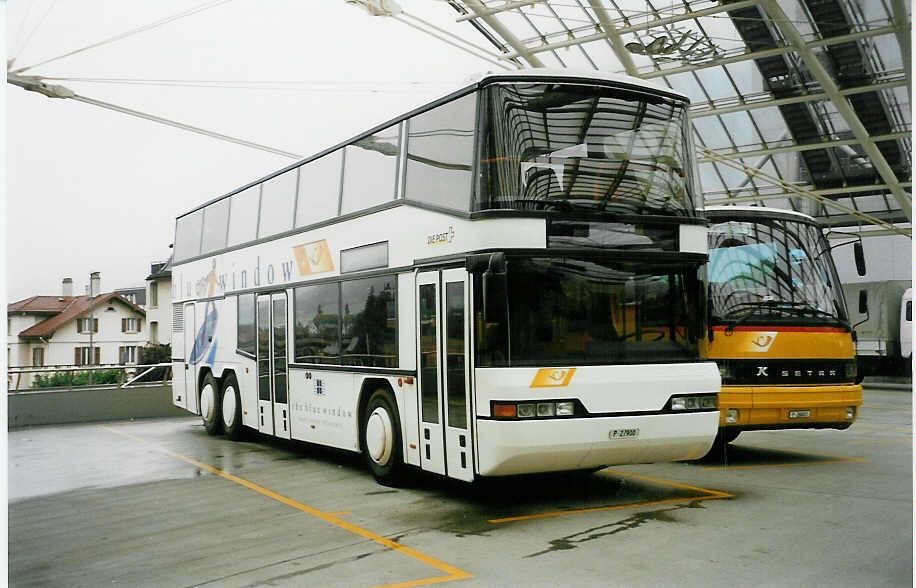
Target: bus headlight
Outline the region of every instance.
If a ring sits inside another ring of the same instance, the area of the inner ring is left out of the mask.
[[[711,395],[673,396],[670,401],[670,406],[672,411],[711,410],[718,408],[717,395]]]
[[[491,405],[491,413],[494,418],[502,420],[539,419],[549,419],[561,417],[587,416],[587,411],[574,400],[551,400],[541,401],[530,400],[526,401],[493,401]]]
[[[854,418],[855,414],[855,407],[847,407],[846,410],[845,416],[846,420],[851,420]]]
[[[528,403],[524,404],[518,404],[518,418],[532,418],[536,416],[536,405],[532,403]]]
[[[558,402],[556,406],[556,416],[573,416],[575,413],[575,404],[572,402]]]

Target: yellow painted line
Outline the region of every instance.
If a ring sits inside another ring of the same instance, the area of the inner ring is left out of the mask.
[[[734,495],[719,491],[681,483],[633,473],[622,472],[615,470],[602,470],[613,473],[618,476],[634,478],[659,484],[701,492],[709,494],[719,498],[732,498]]]
[[[637,474],[626,473],[613,470],[601,470],[623,477],[629,477],[669,486],[705,493],[706,495],[690,497],[682,497],[660,500],[609,506],[595,507],[562,511],[557,511],[492,519],[487,522],[498,524],[528,520],[557,517],[563,516],[615,510],[688,502],[694,502],[704,500],[732,498],[733,495],[719,491],[707,489],[671,481],[648,477]]]
[[[334,516],[340,516],[352,514],[351,511],[335,511],[333,512],[327,512],[326,514]]]
[[[787,467],[810,466],[847,463],[868,463],[868,459],[855,457],[843,456],[810,452],[802,452],[791,450],[784,450],[780,448],[770,448],[766,447],[743,445],[740,446],[765,451],[782,451],[802,456],[809,456],[814,457],[827,458],[826,460],[807,463],[775,463],[748,465],[739,465],[705,466],[700,469],[707,470],[755,469],[778,467]]]
[[[102,425],[97,426],[112,433],[123,436],[155,448],[171,456],[263,495],[293,508],[304,512],[324,521],[387,547],[446,573],[447,575],[395,584],[386,585],[390,587],[404,587],[436,583],[471,578],[471,574],[377,534],[347,522],[327,513],[278,494],[242,478],[225,472],[209,465],[180,454],[136,436]]]

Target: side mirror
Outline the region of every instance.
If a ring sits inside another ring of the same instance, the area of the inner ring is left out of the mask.
[[[501,323],[505,321],[507,310],[506,306],[507,280],[505,255],[500,252],[490,254],[489,267],[482,275],[483,295],[483,311],[485,323]]]
[[[864,249],[861,241],[858,241],[853,244],[856,269],[859,276],[866,276],[866,267]]]
[[[863,315],[868,314],[867,294],[867,290],[859,290],[858,306],[858,310],[859,314]]]

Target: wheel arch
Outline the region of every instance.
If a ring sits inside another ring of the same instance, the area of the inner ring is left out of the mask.
[[[401,419],[401,402],[390,381],[382,377],[367,377],[362,382],[358,399],[357,408],[357,444],[360,450],[362,450],[360,438],[360,432],[364,424],[364,411],[373,392],[380,388],[386,389],[391,395],[394,401],[394,408],[397,414],[395,415],[402,430],[401,440],[403,446],[404,440],[403,429],[404,425]]]

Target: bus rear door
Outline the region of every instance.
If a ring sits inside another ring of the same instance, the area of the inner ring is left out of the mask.
[[[473,480],[474,470],[472,460],[470,422],[467,302],[468,298],[467,273],[462,268],[418,273],[417,281],[417,312],[418,362],[421,462],[422,469],[468,481]]]

